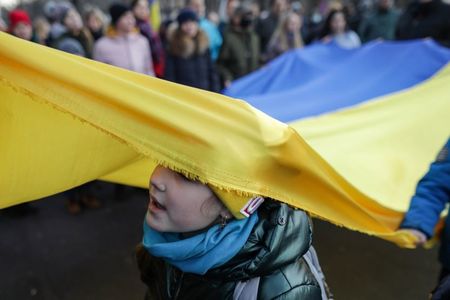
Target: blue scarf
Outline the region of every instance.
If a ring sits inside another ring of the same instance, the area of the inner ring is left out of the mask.
[[[258,219],[256,212],[249,217],[239,220],[234,220],[229,223],[223,228],[218,225],[214,225],[205,232],[196,235],[188,238],[182,239],[180,233],[164,233],[158,232],[149,227],[144,219],[144,234],[142,243],[149,253],[156,257],[159,257],[183,271],[196,274],[203,275],[210,269],[224,264],[237,254],[244,245]]]

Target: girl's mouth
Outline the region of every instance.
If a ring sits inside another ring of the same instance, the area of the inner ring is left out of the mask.
[[[151,195],[150,194],[150,199],[149,208],[150,210],[155,211],[166,210],[166,208],[161,204]]]

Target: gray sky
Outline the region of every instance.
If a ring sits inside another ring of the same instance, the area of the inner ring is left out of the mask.
[[[18,0],[0,0],[0,6],[9,7],[13,6],[17,4]]]

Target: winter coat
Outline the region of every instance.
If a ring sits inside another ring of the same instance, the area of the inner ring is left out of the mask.
[[[411,200],[410,207],[400,227],[418,230],[426,234],[428,238],[433,237],[435,227],[439,220],[440,214],[444,209],[446,204],[450,202],[450,138],[439,154],[435,162],[432,163],[429,170],[417,185],[415,194]],[[441,238],[440,261],[446,269],[450,270],[450,214],[448,214],[446,220],[444,230]]]
[[[348,49],[356,48],[361,46],[361,41],[358,36],[355,32],[351,30],[347,30],[346,32],[338,34],[331,36],[331,42],[333,42],[340,47]]]
[[[438,42],[447,47],[450,47],[450,5],[439,0],[433,0],[429,2],[421,2],[416,0],[411,3],[400,17],[397,25],[396,34],[397,39],[402,40],[425,38],[429,37],[434,39]]]
[[[363,43],[380,38],[387,40],[394,40],[396,27],[399,16],[399,12],[393,9],[385,10],[377,9],[375,12],[363,20],[359,28],[359,35]]]
[[[218,57],[223,41],[223,39],[218,27],[214,23],[210,21],[205,18],[201,18],[199,22],[199,25],[201,29],[205,32],[208,38],[209,42],[209,48],[211,55],[212,60],[215,61]]]
[[[67,52],[89,58],[92,58],[93,38],[90,32],[86,29],[82,29],[77,35],[71,32],[67,32],[67,31],[60,35],[57,39],[53,40],[51,46],[54,48]]]
[[[112,29],[106,35],[98,40],[94,45],[93,58],[95,60],[109,64],[140,73],[146,74],[154,76],[153,66],[151,59],[149,45],[147,40],[143,36],[138,33],[133,32],[125,36],[118,36]]]
[[[175,29],[175,32],[170,36],[169,41],[164,78],[170,81],[193,87],[216,92],[220,91],[219,79],[210,55],[209,44],[206,33],[199,29],[197,36],[193,39],[187,36],[180,29]]]
[[[259,65],[260,53],[259,39],[255,32],[251,29],[243,29],[229,26],[224,35],[224,41],[217,62],[219,73],[224,81],[230,80],[231,81],[243,76],[257,69]]]
[[[279,19],[278,15],[271,13],[265,18],[261,19],[258,20],[256,27],[255,25],[256,31],[260,39],[260,49],[262,53],[266,52],[270,41],[273,34],[278,25],[279,21]]]
[[[149,289],[147,295],[148,299],[233,299],[233,294],[238,283],[253,278],[260,278],[257,294],[257,299],[321,299],[321,289],[303,256],[311,246],[312,227],[310,219],[305,212],[291,208],[285,204],[267,200],[258,210],[260,217],[246,243],[237,255],[223,265],[212,269],[202,276],[183,272],[160,259],[152,256],[140,245],[137,249],[137,258],[142,280],[146,283]]]

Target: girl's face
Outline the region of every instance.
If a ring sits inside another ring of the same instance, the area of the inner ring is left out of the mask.
[[[90,29],[95,32],[101,30],[103,26],[103,23],[101,19],[95,13],[91,13],[87,19],[86,22],[86,26]]]
[[[119,19],[116,24],[116,28],[117,30],[125,33],[129,33],[133,31],[135,27],[136,23],[135,17],[131,11],[127,11],[129,12],[124,13]]]
[[[73,9],[70,9],[66,16],[64,20],[64,24],[69,30],[74,31],[79,30],[82,28],[83,24],[81,17],[77,11]]]
[[[195,37],[198,31],[198,23],[194,21],[186,21],[188,22],[184,22],[181,26],[181,30],[188,36],[192,38]]]
[[[25,40],[31,40],[32,36],[32,27],[28,24],[21,22],[14,27],[14,28],[12,32],[13,34],[14,35]]]
[[[293,14],[289,16],[289,17],[286,21],[286,28],[287,32],[296,32],[300,30],[301,25],[301,21],[299,16]]]
[[[158,166],[154,171],[150,178],[149,191],[150,200],[146,217],[146,221],[149,226],[155,230],[161,232],[192,232],[206,228],[222,215],[230,215],[226,209],[208,186],[199,182],[190,180],[180,174],[162,166]]]
[[[226,11],[228,18],[232,18],[233,15],[235,10],[239,5],[239,1],[235,0],[230,0],[227,2]]]
[[[137,2],[133,9],[133,12],[136,18],[140,20],[145,20],[149,19],[149,14],[150,14],[149,10],[148,1],[144,0],[141,0]]]
[[[334,34],[337,34],[345,32],[346,22],[345,18],[343,13],[339,12],[337,13],[335,13],[334,16],[333,16],[330,24],[331,30]]]

